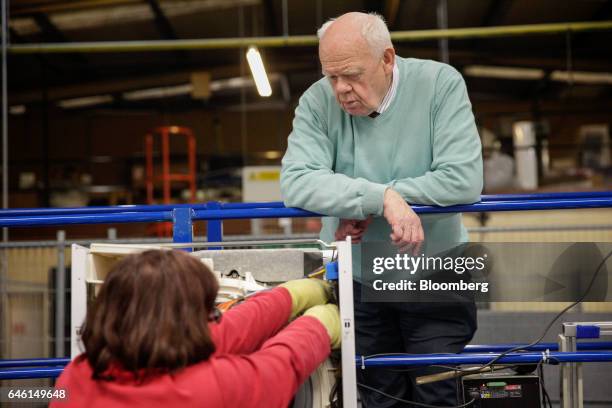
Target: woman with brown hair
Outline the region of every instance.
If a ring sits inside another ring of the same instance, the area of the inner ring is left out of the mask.
[[[88,312],[82,335],[85,351],[68,365],[57,381],[56,388],[67,390],[66,401],[51,403],[50,407],[196,407],[286,407],[299,386],[328,356],[331,346],[338,347],[340,340],[340,324],[336,305],[327,304],[330,289],[324,282],[314,279],[304,279],[288,282],[276,288],[259,293],[221,316],[214,304],[218,289],[217,279],[200,260],[181,251],[152,250],[126,257],[109,273],[93,305]],[[304,314],[288,324],[290,318]]]

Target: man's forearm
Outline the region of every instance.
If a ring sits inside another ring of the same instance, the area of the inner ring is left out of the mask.
[[[399,193],[407,202],[414,204],[445,206],[473,203],[479,201],[483,183],[482,178],[482,173],[477,169],[468,169],[458,173],[455,169],[450,168],[446,170],[440,170],[429,172],[424,175],[419,177],[395,180],[388,185]]]
[[[309,170],[298,164],[289,164],[284,166],[281,178],[281,191],[285,204],[290,207],[296,207],[328,216],[361,220],[366,218],[370,215],[381,215],[384,192],[387,187],[383,184],[374,183],[361,178],[354,179],[342,174],[332,172],[325,169]]]

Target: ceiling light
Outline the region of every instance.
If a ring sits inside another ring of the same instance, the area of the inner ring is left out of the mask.
[[[555,81],[564,82],[568,82],[588,84],[612,84],[612,73],[602,72],[569,71],[553,71],[551,74],[551,79]]]
[[[250,47],[246,55],[249,66],[259,94],[264,97],[269,97],[272,93],[270,83],[268,79],[264,65],[260,54],[256,47]]]
[[[65,109],[78,108],[93,106],[112,102],[114,98],[110,95],[97,95],[93,96],[63,100],[58,101],[58,106]]]
[[[134,101],[140,100],[161,98],[165,98],[183,95],[187,94],[191,94],[193,87],[191,83],[174,86],[152,88],[141,90],[126,92],[122,95],[125,100]]]
[[[475,77],[482,77],[506,79],[528,80],[541,79],[545,76],[544,70],[540,69],[494,66],[489,66],[474,65],[465,67],[463,71],[465,75]]]

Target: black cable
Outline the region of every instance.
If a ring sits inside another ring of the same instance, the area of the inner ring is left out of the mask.
[[[443,406],[433,405],[412,401],[407,400],[391,395],[380,390],[361,383],[357,383],[358,386],[380,394],[388,398],[407,404],[411,404],[419,407],[430,408],[463,408],[467,407],[471,405],[475,402],[475,398],[466,403],[460,405],[448,406]]]
[[[517,351],[531,347],[541,342],[555,322],[564,314],[569,310],[583,301],[590,291],[601,269],[612,255],[612,250],[601,261],[595,271],[587,288],[578,300],[566,307],[553,318],[546,327],[541,336],[534,341],[528,344],[515,347],[507,350],[501,353],[487,363],[470,369],[463,369],[459,367],[454,368],[453,370],[461,372],[478,371],[491,366],[498,361],[504,356]],[[357,386],[370,390],[400,402],[427,408],[461,408],[466,407],[474,403],[475,399],[473,399],[467,403],[456,406],[443,407],[415,402],[406,400],[393,396],[375,388],[357,382]],[[381,353],[362,357],[364,360],[378,356],[399,355],[401,354],[406,355],[405,353]],[[544,387],[543,391],[547,398],[551,407],[550,399]],[[432,353],[435,354],[448,354],[446,353]],[[541,364],[543,360],[538,363]]]
[[[579,299],[563,309],[551,320],[539,338],[526,345],[522,345],[506,350],[488,362],[475,368],[465,369],[459,367],[455,368],[456,371],[465,372],[478,371],[491,366],[502,358],[510,353],[522,350],[523,349],[527,349],[541,342],[555,322],[564,314],[569,310],[583,301],[590,291],[600,271],[607,261],[612,255],[612,251],[609,251],[596,268],[587,288],[579,298]],[[397,355],[401,353],[387,353],[383,354],[377,354],[364,357],[364,360],[372,357],[388,355]],[[432,353],[435,354],[446,354],[444,353]]]
[[[542,396],[542,406],[545,407],[548,405],[548,408],[552,408],[552,404],[548,393],[545,386],[544,376],[542,362],[541,360],[538,364],[538,370],[537,368],[539,378],[540,378],[541,387],[543,395]]]
[[[333,385],[330,391],[328,400],[329,402],[329,407],[333,408],[338,406],[337,401],[338,401],[339,383],[339,377],[336,377]]]
[[[541,342],[555,322],[564,314],[569,310],[584,300],[590,291],[601,269],[612,255],[612,251],[610,251],[602,260],[596,269],[587,288],[578,300],[566,307],[553,318],[547,326],[540,337],[534,341],[525,346],[521,345],[510,349],[503,352],[484,365],[480,366],[481,369],[492,365],[504,356],[508,354],[522,349],[531,347]]]

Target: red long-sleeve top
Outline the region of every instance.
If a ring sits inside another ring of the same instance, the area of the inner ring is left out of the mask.
[[[286,407],[299,386],[326,358],[330,351],[330,339],[323,325],[315,318],[304,316],[295,320],[284,328],[290,316],[292,302],[288,291],[283,288],[276,288],[257,295],[226,312],[219,324],[210,324],[216,351],[208,360],[187,367],[173,374],[164,374],[138,385],[129,372],[119,372],[115,381],[93,380],[91,367],[86,359],[73,360],[58,378],[55,388],[68,390],[68,397],[66,401],[50,403],[50,408],[61,407],[112,408],[117,407],[188,407],[241,408],[260,407],[264,408]]]

